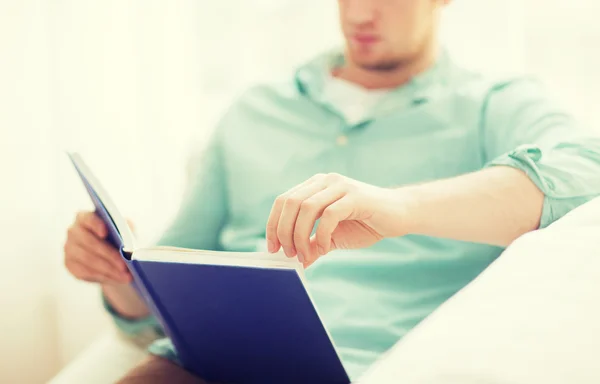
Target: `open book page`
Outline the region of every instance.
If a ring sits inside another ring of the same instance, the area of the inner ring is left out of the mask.
[[[297,270],[301,278],[303,278],[303,266],[296,257],[292,258],[286,257],[284,253],[280,252],[273,254],[266,252],[231,252],[209,251],[162,246],[135,250],[132,260],[145,261],[198,264],[213,265],[237,266],[261,268],[275,268],[292,269]]]

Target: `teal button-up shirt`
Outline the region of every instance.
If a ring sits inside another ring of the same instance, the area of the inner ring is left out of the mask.
[[[587,134],[570,115],[550,101],[536,82],[526,78],[492,80],[456,67],[445,54],[433,68],[387,94],[362,122],[351,125],[324,96],[323,87],[334,60],[340,55],[327,54],[300,68],[290,83],[252,88],[240,97],[221,120],[202,159],[195,167],[195,176],[176,219],[160,240],[160,244],[202,249],[240,251],[264,250],[266,221],[276,196],[317,173],[335,172],[373,185],[393,187],[451,177],[497,165],[515,167],[525,172],[546,195],[541,223],[544,227],[600,193],[600,140]],[[422,236],[407,236],[383,240],[369,249],[335,252],[321,259],[307,270],[308,287],[351,377],[356,378],[375,360],[441,304],[483,271],[503,250],[497,247]],[[122,328],[133,333],[152,325],[153,318],[134,323],[116,319]],[[153,347],[154,352],[176,356],[169,342]]]

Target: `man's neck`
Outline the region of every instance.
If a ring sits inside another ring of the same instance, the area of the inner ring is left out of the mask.
[[[412,78],[425,71],[435,64],[439,56],[439,49],[435,48],[428,48],[413,59],[405,62],[393,70],[385,71],[367,70],[347,60],[345,64],[334,72],[333,76],[356,84],[368,89],[391,89],[399,87],[409,82]]]

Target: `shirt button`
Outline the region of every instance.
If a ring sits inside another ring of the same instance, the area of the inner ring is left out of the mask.
[[[338,146],[344,146],[348,144],[348,137],[345,135],[341,135],[337,137],[336,142]]]

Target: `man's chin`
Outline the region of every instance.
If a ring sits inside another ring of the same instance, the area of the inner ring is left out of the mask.
[[[373,71],[386,72],[396,70],[403,63],[399,60],[387,58],[379,57],[374,53],[353,52],[349,52],[349,57],[352,62],[357,66],[364,70],[369,71]]]
[[[388,72],[396,70],[400,65],[401,67],[401,62],[397,61],[387,60],[379,60],[377,61],[354,61],[355,64],[362,69],[367,71],[384,72]]]

